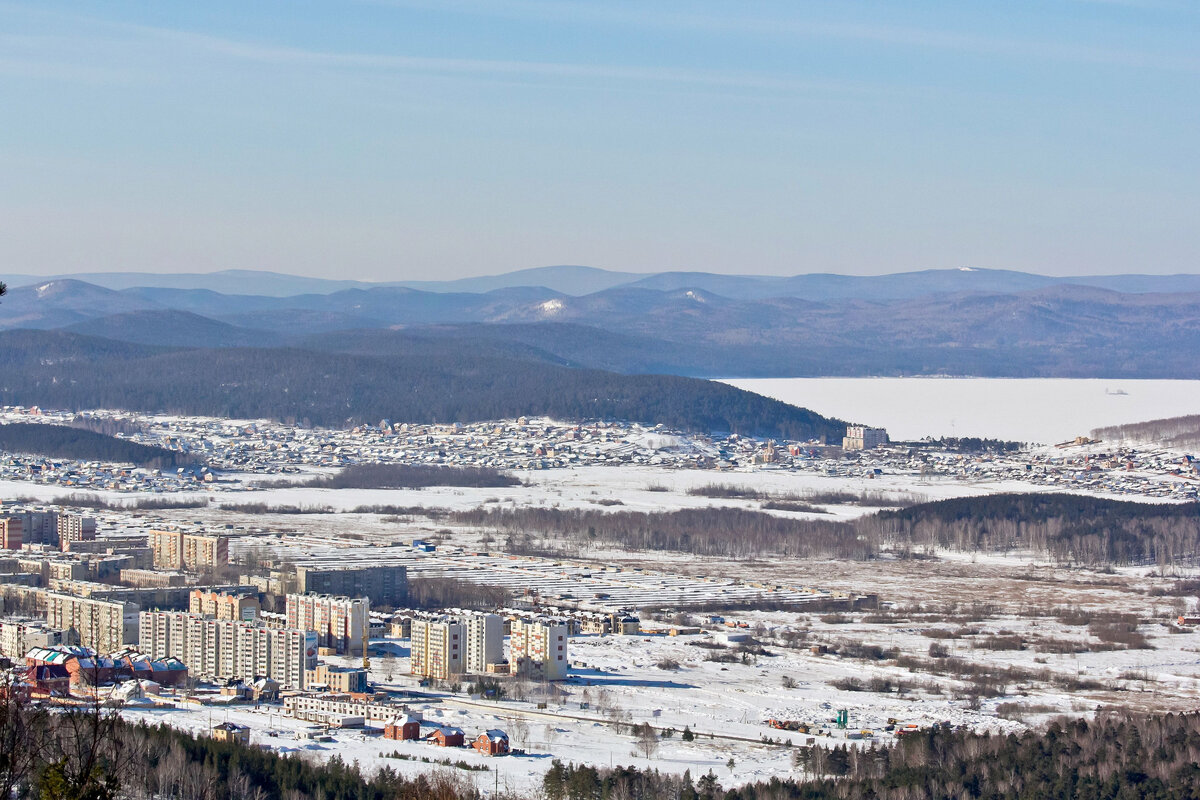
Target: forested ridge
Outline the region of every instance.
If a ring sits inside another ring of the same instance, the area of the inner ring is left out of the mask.
[[[147,445],[75,427],[37,423],[0,423],[0,451],[29,454],[52,458],[129,463],[154,469],[166,469],[194,463],[197,459],[184,453],[160,447]]]
[[[386,418],[416,422],[463,423],[536,414],[576,420],[601,419],[627,420],[700,432],[723,431],[779,438],[840,440],[846,425],[809,411],[716,382],[668,375],[627,375],[475,351],[469,344],[437,343],[427,351],[417,342],[409,352],[377,356],[323,352],[294,348],[169,349],[127,344],[58,332],[14,331],[0,333],[0,403],[80,409],[97,407],[243,418],[269,418],[334,427]]]

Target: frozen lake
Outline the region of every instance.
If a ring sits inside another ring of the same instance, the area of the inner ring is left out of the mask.
[[[1200,380],[1017,379],[963,378],[799,378],[795,379],[733,379],[725,383],[848,421],[886,427],[893,439],[917,439],[926,436],[973,436],[1046,443],[1061,442],[1102,426],[1200,413]]]

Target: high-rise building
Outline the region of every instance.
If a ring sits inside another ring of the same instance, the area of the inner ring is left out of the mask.
[[[504,641],[503,620],[498,614],[484,613],[469,613],[461,616],[460,620],[464,626],[466,643],[464,662],[464,671],[469,674],[485,674],[489,666],[503,661],[504,653]]]
[[[52,511],[26,511],[13,515],[22,518],[22,534],[23,542],[27,544],[45,544],[58,545],[58,539],[57,524],[59,513]]]
[[[870,449],[887,444],[889,440],[885,429],[862,426],[848,426],[843,441],[843,450],[857,450]]]
[[[162,658],[182,653],[192,673],[223,679],[237,678],[249,681],[261,677],[269,677],[286,688],[304,689],[306,671],[315,669],[317,646],[314,632],[294,629],[270,629],[245,622],[209,619],[191,613],[154,611],[141,613],[139,646],[150,658]]]
[[[341,596],[302,594],[292,594],[286,595],[286,625],[290,628],[315,631],[319,647],[333,648],[337,653],[361,654],[363,650],[364,635],[369,624],[370,601],[367,597],[355,598]]]
[[[228,564],[228,538],[218,535],[190,534],[177,530],[151,530],[149,536],[149,542],[154,554],[154,566],[159,569],[201,571],[221,568]]]
[[[69,543],[74,542],[96,540],[96,522],[94,518],[71,513],[58,513],[56,521],[55,543],[63,550],[69,549]]]
[[[402,605],[407,597],[407,567],[399,565],[383,565],[360,567],[338,568],[322,566],[301,565],[296,567],[296,594],[323,594],[354,597],[367,597],[375,607],[387,606],[396,607]]]
[[[258,598],[252,594],[233,594],[214,591],[210,592],[199,589],[191,591],[189,602],[189,611],[193,614],[197,614],[220,620],[229,620],[253,622],[257,620],[261,610]]]
[[[19,516],[0,517],[0,549],[17,550],[21,549],[23,538],[23,519]]]
[[[541,680],[561,680],[566,678],[569,664],[567,648],[568,628],[565,620],[542,618],[533,621],[513,620],[511,627],[509,664],[511,674],[525,676]]]
[[[442,680],[464,673],[464,651],[465,625],[451,618],[447,617],[438,620],[414,619],[411,624],[410,647],[410,674]]]
[[[73,630],[78,637],[78,644],[92,648],[102,654],[115,652],[134,640],[137,631],[139,606],[135,603],[78,596],[47,591],[45,596],[47,605],[47,625],[51,628],[67,631]]]
[[[18,620],[1,620],[0,625],[0,656],[15,660],[21,659],[30,650],[36,647],[45,648],[63,644],[63,631],[50,628],[40,621]]]

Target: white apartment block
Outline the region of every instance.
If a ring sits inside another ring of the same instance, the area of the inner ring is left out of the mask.
[[[406,706],[392,703],[357,700],[347,694],[329,694],[327,695],[291,695],[284,697],[283,701],[285,714],[294,718],[323,723],[327,722],[332,717],[360,716],[367,721],[386,723],[409,711]]]
[[[140,614],[140,649],[153,659],[174,656],[188,665],[193,674],[210,676],[219,679],[239,678],[247,681],[267,676],[287,688],[304,689],[305,671],[316,667],[316,636],[312,632],[293,629],[269,629],[240,621],[208,619],[192,613],[154,611]]]
[[[856,450],[871,449],[888,444],[889,440],[886,429],[861,426],[848,426],[843,441],[843,449],[850,450]]]
[[[63,631],[49,628],[42,622],[26,620],[2,620],[0,624],[0,656],[15,660],[23,658],[28,651],[34,648],[46,648],[63,644]]]
[[[47,615],[46,622],[48,627],[65,631],[73,629],[79,637],[79,645],[92,648],[102,655],[122,649],[125,644],[132,642],[137,626],[138,604],[128,602],[98,599],[51,592],[46,592]]]
[[[410,638],[410,672],[414,675],[444,680],[463,673],[465,648],[465,625],[450,618],[439,620],[413,619]]]
[[[469,674],[485,674],[488,670],[488,666],[502,662],[504,658],[504,641],[503,620],[499,615],[490,613],[470,613],[461,616],[459,621],[463,624],[465,631],[465,646],[464,671]]]
[[[362,654],[364,635],[369,623],[370,601],[367,597],[355,598],[318,594],[299,594],[293,593],[286,596],[286,624],[288,628],[315,631],[319,647],[333,648],[337,653]]]
[[[566,678],[569,664],[567,646],[569,630],[566,622],[558,619],[540,619],[531,621],[514,620],[511,625],[509,664],[511,675],[521,675],[542,680],[562,680]]]

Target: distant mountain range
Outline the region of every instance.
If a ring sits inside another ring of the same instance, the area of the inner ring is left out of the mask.
[[[623,373],[664,373],[700,377],[758,377],[952,374],[1011,377],[1200,377],[1200,275],[1151,276],[1135,275],[1066,279],[996,270],[940,270],[870,277],[805,275],[787,278],[680,273],[641,276],[582,267],[549,267],[494,277],[425,284],[423,288],[300,278],[272,273],[149,276],[130,273],[90,276],[120,289],[74,278],[44,279],[25,285],[10,276],[10,292],[0,305],[0,329],[55,329],[138,344],[201,348],[284,347],[362,355],[402,354],[419,343],[442,341],[447,348],[483,348],[517,358],[535,357],[547,363]],[[212,288],[238,287],[239,293],[221,293]]]
[[[749,300],[792,296],[819,302],[840,299],[881,300],[909,299],[929,294],[969,292],[1014,293],[1061,285],[1089,286],[1124,293],[1200,292],[1200,274],[1150,275],[1135,274],[1059,277],[1004,270],[960,268],[922,271],[873,276],[854,276],[820,273],[791,276],[733,275],[698,272],[629,273],[582,266],[562,265],[519,270],[503,274],[444,281],[369,282],[315,278],[252,270],[229,270],[211,273],[144,273],[130,272],[84,273],[51,276],[9,275],[5,279],[10,288],[40,285],[59,280],[75,280],[114,290],[141,288],[189,290],[236,286],[239,294],[282,298],[305,294],[331,294],[351,289],[410,288],[426,292],[479,294],[507,288],[541,287],[563,295],[577,297],[623,286],[664,291],[695,289],[729,298]]]

